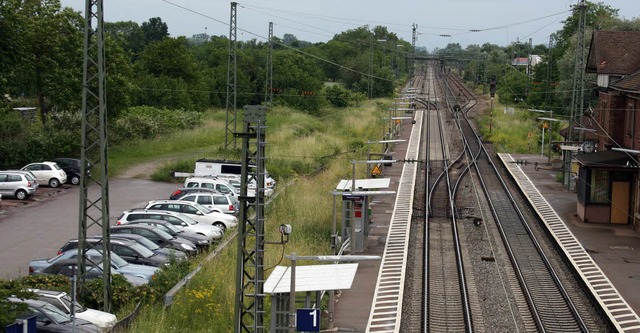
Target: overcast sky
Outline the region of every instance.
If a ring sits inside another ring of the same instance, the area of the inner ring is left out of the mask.
[[[364,25],[374,26],[383,25],[406,41],[411,42],[412,34],[412,24],[417,24],[419,34],[416,45],[426,47],[431,51],[435,48],[443,48],[449,43],[459,43],[463,48],[470,44],[482,44],[486,42],[504,46],[519,40],[526,41],[531,38],[534,45],[548,43],[549,35],[562,27],[562,21],[569,17],[572,6],[579,0],[540,0],[530,1],[504,0],[413,0],[271,0],[267,1],[247,0],[238,3],[237,16],[237,39],[242,40],[256,39],[263,42],[268,35],[268,22],[274,22],[274,36],[281,37],[286,33],[295,35],[298,39],[313,42],[323,42],[331,39],[335,34]],[[168,25],[170,36],[190,36],[205,32],[210,35],[229,36],[230,1],[212,0],[103,0],[105,22],[132,21],[142,23],[152,17],[159,17]],[[640,17],[640,0],[608,0],[602,2],[618,9],[620,17],[630,19]],[[62,0],[63,6],[69,6],[80,12],[84,10],[85,0]]]

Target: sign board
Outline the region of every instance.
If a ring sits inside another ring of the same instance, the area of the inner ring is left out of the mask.
[[[364,196],[356,195],[343,195],[343,200],[348,201],[360,201],[364,200]]]
[[[302,309],[296,309],[296,331],[307,332],[320,332],[320,309],[314,308],[304,308]]]
[[[382,173],[380,169],[379,165],[375,164],[371,172],[372,175],[381,175]]]

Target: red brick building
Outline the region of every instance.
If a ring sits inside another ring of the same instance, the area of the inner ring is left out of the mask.
[[[578,195],[578,214],[584,222],[632,224],[636,227],[640,212],[639,177],[640,167],[640,31],[594,31],[590,46],[585,72],[597,74],[597,82],[598,104],[589,117],[583,118],[582,126],[595,130],[596,152],[588,154],[579,154],[575,156],[579,164],[578,179],[576,188]]]

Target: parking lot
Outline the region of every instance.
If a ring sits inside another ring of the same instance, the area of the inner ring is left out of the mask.
[[[0,202],[0,279],[10,279],[28,275],[28,263],[31,259],[50,257],[54,256],[59,248],[68,240],[78,236],[79,205],[79,186],[66,184],[54,189],[44,186],[40,187],[35,195],[24,201],[3,198]],[[110,219],[109,224],[114,224],[115,219],[125,210],[143,206],[150,200],[157,199],[166,199],[179,185],[132,178],[111,178],[109,184],[109,211]],[[99,226],[94,226],[89,229],[89,235],[101,233]]]

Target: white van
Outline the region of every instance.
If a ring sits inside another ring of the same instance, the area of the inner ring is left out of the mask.
[[[194,176],[217,176],[224,177],[226,176],[241,177],[241,162],[237,161],[218,160],[208,159],[198,159],[195,165]],[[271,177],[265,168],[265,188],[269,188],[272,189],[275,185],[275,180]],[[255,165],[250,165],[251,171],[255,173]]]
[[[215,189],[217,191],[221,193],[230,195],[235,196],[239,196],[240,192],[239,188],[232,185],[227,181],[223,179],[216,177],[190,177],[185,180],[184,185],[185,188],[190,188],[194,187]],[[255,188],[251,188],[250,185],[247,190],[247,197],[255,197]],[[273,193],[273,189],[265,188],[265,196],[269,196]]]

